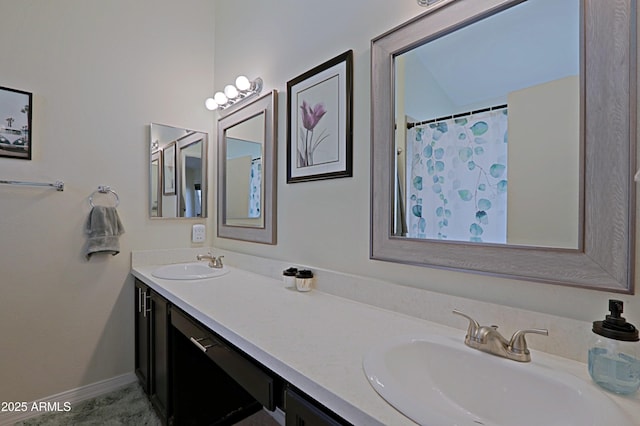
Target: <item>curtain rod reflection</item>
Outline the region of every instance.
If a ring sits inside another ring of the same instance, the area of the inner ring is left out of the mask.
[[[453,115],[445,116],[423,121],[411,123],[407,123],[407,129],[410,129],[416,126],[443,121],[449,119],[453,119],[483,112],[492,111],[507,108],[508,106],[506,103],[501,105],[493,106],[485,108],[457,114]]]

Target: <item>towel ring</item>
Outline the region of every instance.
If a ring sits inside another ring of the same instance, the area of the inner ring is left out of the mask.
[[[93,196],[97,193],[107,194],[110,193],[115,197],[115,201],[116,203],[115,207],[118,207],[120,202],[118,194],[113,190],[112,190],[110,186],[98,186],[98,189],[93,192],[89,197],[89,202],[92,208],[96,206],[93,202]]]

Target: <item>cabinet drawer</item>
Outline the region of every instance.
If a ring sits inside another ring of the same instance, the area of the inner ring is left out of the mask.
[[[310,401],[294,390],[290,388],[286,390],[285,395],[286,426],[346,426],[351,424],[335,415],[331,415],[322,408]]]
[[[216,335],[178,309],[172,307],[171,316],[172,325],[189,339],[196,346],[205,353],[214,362],[260,403],[269,410],[274,410],[276,406],[274,395],[274,380],[264,371],[251,362]]]

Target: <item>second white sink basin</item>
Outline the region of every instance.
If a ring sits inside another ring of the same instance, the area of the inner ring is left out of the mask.
[[[175,280],[191,280],[211,278],[221,276],[226,274],[230,271],[226,267],[220,268],[210,268],[206,262],[192,262],[190,263],[185,263],[165,265],[157,268],[151,274],[157,278]]]
[[[596,389],[594,385],[568,373],[552,369],[535,363],[535,359],[530,363],[520,363],[488,354],[466,347],[462,341],[440,336],[429,336],[418,338],[400,338],[372,350],[363,360],[364,371],[371,385],[384,399],[402,413],[420,425],[449,425],[466,426],[490,425],[549,426],[621,425],[630,426],[634,424],[606,394]]]

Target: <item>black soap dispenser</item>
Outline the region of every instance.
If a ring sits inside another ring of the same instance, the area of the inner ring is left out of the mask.
[[[595,340],[588,353],[588,367],[590,376],[600,386],[614,393],[628,395],[636,392],[640,387],[640,377],[639,336],[638,329],[633,325],[627,322],[621,315],[623,311],[623,301],[610,299],[609,304],[610,314],[602,321],[594,321],[592,331],[596,334]]]

